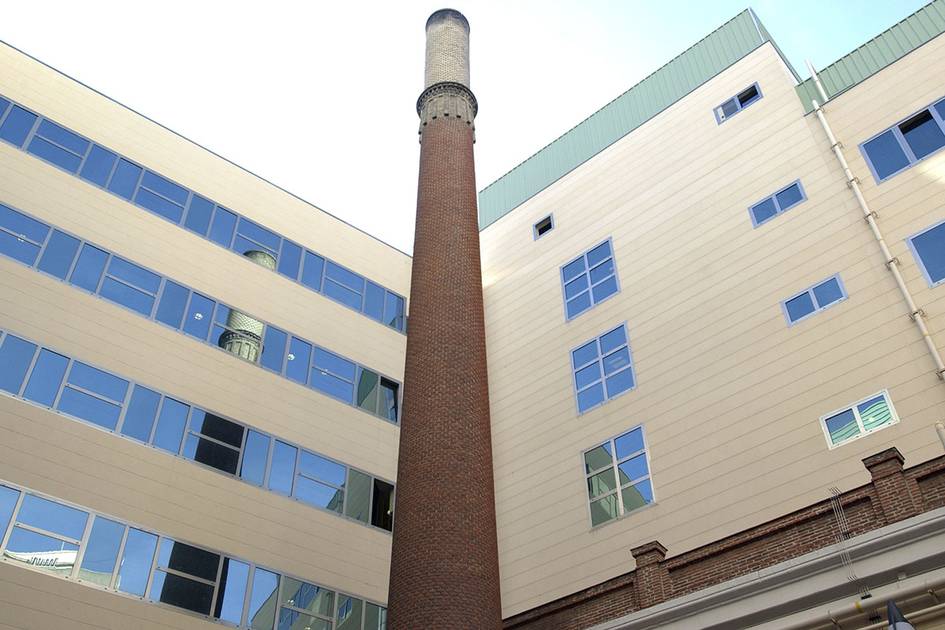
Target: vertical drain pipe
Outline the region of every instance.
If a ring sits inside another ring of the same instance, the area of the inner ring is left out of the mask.
[[[848,186],[853,192],[868,224],[884,256],[886,266],[892,274],[910,312],[910,317],[919,329],[936,366],[936,372],[939,379],[945,381],[945,364],[930,334],[925,319],[926,315],[922,309],[918,308],[899,270],[899,260],[892,255],[876,222],[877,215],[869,207],[860,189],[859,180],[853,174],[841,150],[842,145],[837,141],[825,117],[822,106],[816,100],[812,100],[814,111],[831,145],[833,152],[844,172]],[[807,66],[817,89],[824,102],[829,99],[811,62],[807,61]]]

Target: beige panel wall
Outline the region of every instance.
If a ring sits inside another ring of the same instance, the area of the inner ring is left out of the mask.
[[[657,539],[674,555],[828,497],[828,487],[852,488],[868,481],[860,459],[889,446],[898,446],[910,465],[942,453],[932,425],[945,414],[945,389],[940,381],[814,118],[805,118],[788,73],[771,46],[767,44],[485,230],[482,239],[501,572],[504,615],[512,615],[632,569],[629,548]],[[646,434],[656,503],[621,520],[591,530],[581,452],[642,423]],[[583,415],[577,415],[568,351],[622,322],[627,323],[638,388]],[[558,267],[612,236],[621,293],[566,323]],[[937,291],[923,291],[917,269],[906,253],[896,221],[915,231],[941,212],[945,155],[939,154],[925,169],[935,173],[890,202],[899,209],[888,218],[891,244],[905,263],[904,271],[941,331],[943,305]],[[829,451],[819,417],[887,388],[902,423]],[[850,298],[789,328],[779,302],[839,271]],[[754,230],[747,207],[800,178],[809,200]],[[930,44],[914,62],[924,64],[921,105],[945,92],[945,82],[927,79],[945,75],[941,52]],[[711,109],[757,80],[765,97],[719,126]],[[899,96],[894,72],[873,79],[875,108]],[[557,227],[546,236],[533,242],[531,225],[553,211]],[[871,123],[877,132],[897,118]]]

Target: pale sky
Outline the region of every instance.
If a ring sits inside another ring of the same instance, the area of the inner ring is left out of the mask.
[[[449,5],[465,13],[471,24],[471,83],[480,105],[476,151],[478,186],[480,190],[745,8],[750,0],[673,1],[607,0],[461,0],[450,5],[426,0],[330,2],[164,0],[160,2],[34,0],[5,4],[0,21],[0,39],[409,254],[412,249],[419,149],[415,105],[422,87],[425,20],[435,10]],[[805,58],[819,68],[830,63],[925,4],[925,0],[755,0],[749,4],[803,78]]]

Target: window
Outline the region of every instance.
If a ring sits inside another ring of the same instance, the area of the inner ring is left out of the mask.
[[[33,266],[49,232],[49,226],[42,223],[0,204],[0,253],[20,262]]]
[[[619,518],[638,508],[654,502],[642,425],[583,453],[584,468],[592,526],[596,526]]]
[[[549,215],[533,225],[533,235],[535,240],[549,232],[554,228],[553,215]]]
[[[945,280],[945,220],[909,238],[908,242],[914,256],[918,262],[930,287],[936,286]]]
[[[573,318],[616,293],[619,289],[610,239],[608,239],[579,257],[561,267],[562,282],[565,302],[566,320]]]
[[[584,344],[570,353],[579,414],[585,412],[622,393],[635,388],[635,378],[625,325],[620,326]]]
[[[899,422],[899,419],[893,407],[887,391],[885,390],[847,408],[827,415],[821,418],[821,423],[829,448],[833,448]]]
[[[289,630],[293,628],[332,630],[332,621],[337,620],[336,630],[383,630],[386,626],[386,609],[376,604],[209,550],[141,529],[129,524],[3,483],[0,487],[0,544],[3,558],[15,565],[25,566],[92,587],[131,595],[253,630]]]
[[[753,226],[757,227],[801,202],[806,200],[806,196],[799,180],[798,180],[750,207],[749,212]]]
[[[875,179],[878,184],[945,147],[945,100],[941,100],[859,145]]]
[[[0,97],[0,138],[29,153],[220,245],[242,255],[251,250],[269,254],[277,264],[267,267],[318,292],[323,292],[321,270],[310,264],[300,279],[299,272],[303,257],[313,257],[325,264],[325,259],[246,218],[224,208],[190,190],[18,105]],[[326,281],[324,294],[400,332],[405,332],[404,298],[377,285],[372,284],[401,302],[398,316],[397,305],[386,313],[379,306],[375,295],[372,302],[362,298],[365,278],[328,260],[330,282]],[[20,247],[22,256],[27,255],[31,249],[27,243]],[[0,222],[0,252],[4,247],[3,227]]]
[[[789,325],[793,324],[840,301],[845,300],[847,296],[840,278],[839,274],[829,278],[782,302],[782,309]]]
[[[715,108],[714,113],[718,124],[720,124],[746,107],[759,100],[762,96],[759,85],[755,83]]]

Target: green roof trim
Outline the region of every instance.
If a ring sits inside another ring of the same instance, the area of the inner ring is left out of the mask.
[[[484,229],[530,198],[637,128],[771,39],[751,10],[746,9],[691,47],[635,85],[599,110],[478,193],[480,229]]]
[[[827,94],[831,98],[853,87],[945,32],[945,0],[935,0],[817,73]],[[795,88],[808,114],[813,110],[812,100],[822,100],[812,79],[807,79]]]

